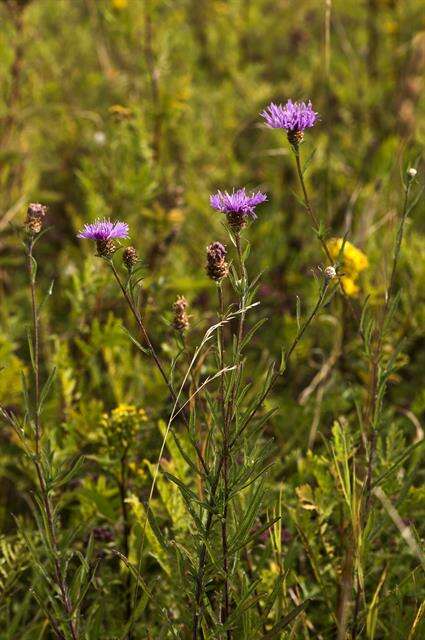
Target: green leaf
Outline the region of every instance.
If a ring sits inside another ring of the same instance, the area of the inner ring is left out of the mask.
[[[290,613],[285,616],[267,633],[263,636],[262,640],[272,640],[279,637],[282,630],[284,629],[301,613],[307,608],[311,601],[311,599],[307,599],[301,604],[294,608]]]

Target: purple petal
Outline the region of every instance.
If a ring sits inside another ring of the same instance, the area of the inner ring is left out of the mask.
[[[127,238],[129,233],[129,228],[128,224],[120,221],[112,221],[105,219],[99,219],[90,224],[85,224],[83,228],[77,236],[79,238],[95,240],[95,241],[112,239],[123,238]]]

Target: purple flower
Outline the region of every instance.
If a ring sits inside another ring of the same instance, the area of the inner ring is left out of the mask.
[[[210,204],[215,209],[226,214],[231,225],[241,228],[246,224],[247,217],[256,218],[255,207],[267,200],[267,196],[259,191],[255,192],[247,193],[244,187],[237,190],[233,190],[232,193],[219,191],[215,194],[210,196]]]
[[[313,110],[311,100],[307,103],[303,102],[293,102],[289,99],[284,106],[272,103],[260,114],[265,120],[267,125],[272,128],[277,128],[284,129],[288,132],[298,133],[302,133],[305,129],[313,127],[318,118],[318,114]]]
[[[128,238],[129,228],[128,223],[117,221],[113,222],[106,219],[98,219],[93,223],[84,225],[84,227],[77,236],[78,238],[89,239],[96,241],[104,241],[121,238]]]

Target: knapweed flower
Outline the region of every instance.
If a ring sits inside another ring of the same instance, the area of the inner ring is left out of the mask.
[[[105,219],[99,219],[91,224],[86,224],[77,236],[78,238],[94,240],[96,243],[98,256],[110,258],[116,250],[116,246],[114,240],[119,239],[123,239],[128,237],[129,229],[128,224],[120,221],[112,221]]]
[[[47,211],[47,206],[43,205],[39,203],[31,203],[28,207],[26,220],[25,221],[25,225],[29,233],[33,234],[37,234],[41,231],[44,219],[46,215]]]
[[[226,214],[229,225],[238,233],[247,223],[248,218],[254,219],[257,217],[255,211],[256,206],[267,200],[267,196],[260,191],[248,193],[245,188],[231,191],[233,193],[217,191],[217,193],[210,196],[210,203],[213,208],[221,212]]]
[[[286,130],[289,142],[296,147],[303,139],[305,129],[313,127],[318,118],[318,113],[313,110],[311,100],[307,103],[303,102],[293,102],[289,99],[285,105],[272,103],[260,114],[265,120],[267,125],[272,128],[282,129]]]
[[[359,249],[349,242],[341,238],[331,238],[326,244],[331,258],[336,261],[339,260],[340,264],[341,276],[340,280],[345,292],[349,296],[354,296],[359,292],[359,288],[356,283],[360,273],[367,268],[368,264],[367,256]]]
[[[207,258],[206,271],[208,276],[214,281],[219,282],[228,275],[229,268],[226,260],[227,250],[220,242],[215,242],[207,247]]]

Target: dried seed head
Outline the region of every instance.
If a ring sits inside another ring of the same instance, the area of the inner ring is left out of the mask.
[[[124,264],[128,270],[129,271],[131,271],[133,267],[137,262],[138,260],[138,256],[136,251],[134,247],[132,246],[127,246],[123,253],[122,259]]]
[[[38,234],[41,230],[43,225],[43,221],[46,215],[47,211],[47,207],[39,203],[31,203],[28,207],[27,213],[27,217],[25,221],[25,225],[28,231],[33,234]]]
[[[207,247],[207,258],[206,271],[208,276],[214,281],[218,282],[228,275],[229,268],[225,258],[227,253],[226,249],[220,242],[215,242]]]
[[[185,297],[179,295],[173,305],[174,316],[173,323],[173,327],[182,334],[189,326],[189,319],[186,310],[188,306],[188,303]]]
[[[326,283],[327,283],[334,279],[337,275],[336,269],[332,266],[327,266],[324,271],[324,275]]]

